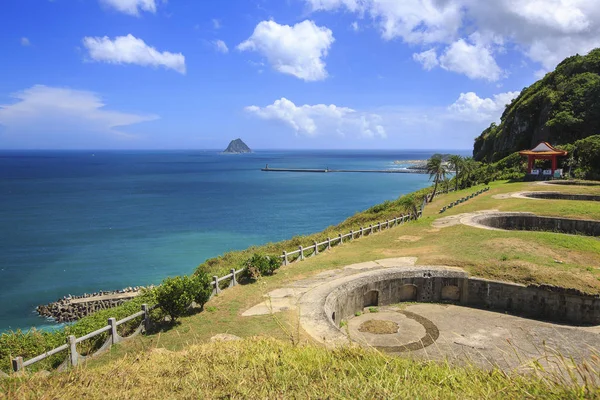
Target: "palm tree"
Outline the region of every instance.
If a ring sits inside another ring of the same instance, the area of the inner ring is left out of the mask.
[[[455,191],[458,191],[458,186],[463,164],[463,159],[461,156],[457,155],[453,155],[449,157],[449,167],[453,170],[455,171]]]
[[[408,194],[401,197],[398,201],[398,203],[403,210],[409,214],[413,215],[413,218],[417,218],[418,212],[418,205],[423,201],[419,199],[412,194]]]
[[[434,154],[427,162],[426,167],[431,179],[433,178],[435,183],[434,190],[430,199],[434,199],[437,190],[438,184],[441,180],[445,179],[447,169],[440,154]]]
[[[479,163],[475,161],[472,157],[464,157],[462,165],[462,170],[461,174],[462,182],[465,187],[471,187],[475,180],[474,174],[479,166]]]

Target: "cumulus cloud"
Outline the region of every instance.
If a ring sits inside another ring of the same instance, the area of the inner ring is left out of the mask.
[[[482,98],[472,91],[467,93],[461,93],[457,101],[448,107],[448,109],[453,117],[464,121],[487,122],[487,123],[498,122],[506,106],[514,99],[518,96],[520,92],[507,92],[494,95],[493,98]]]
[[[541,65],[544,70],[552,70],[563,58],[577,53],[585,54],[596,47],[600,47],[600,10],[597,0],[498,0],[491,1],[471,0],[405,0],[401,1],[379,0],[304,0],[313,11],[328,11],[343,10],[369,16],[380,29],[382,38],[388,40],[397,38],[409,43],[431,48],[431,43],[444,48],[443,52],[448,53],[447,69],[476,78],[488,79],[498,76],[499,68],[495,60],[496,55],[508,46]],[[459,67],[451,61],[458,53],[470,55],[468,62],[485,61],[478,71],[474,65]],[[475,32],[483,39],[474,43],[463,32]],[[432,60],[412,56],[418,62],[428,61],[430,66]],[[505,46],[493,46],[499,39]]]
[[[240,51],[255,51],[264,56],[276,71],[293,76],[306,81],[314,81],[323,80],[328,76],[324,59],[327,55],[330,47],[335,40],[331,30],[325,27],[319,27],[312,21],[306,20],[293,26],[281,25],[273,21],[262,21],[256,27],[251,37],[237,46]]]
[[[213,28],[216,30],[220,29],[222,27],[221,22],[219,19],[212,19]]]
[[[21,45],[26,47],[31,45],[30,40],[26,37],[22,37],[20,40]]]
[[[100,0],[101,3],[118,11],[127,14],[135,16],[139,16],[140,11],[144,11],[152,13],[156,12],[156,0]]]
[[[216,50],[219,52],[226,54],[229,52],[229,49],[225,42],[222,40],[216,40],[212,42]]]
[[[436,50],[434,48],[420,53],[413,54],[413,59],[418,62],[422,64],[423,68],[426,70],[430,70],[439,65],[439,63]]]
[[[502,70],[497,64],[493,56],[491,47],[479,44],[471,44],[461,38],[448,47],[439,59],[440,66],[447,70],[463,74],[472,79],[485,79],[489,81],[496,81],[500,79],[503,74]]]
[[[282,122],[289,126],[299,135],[312,136],[333,133],[344,135],[352,135],[360,137],[373,137],[386,138],[386,131],[382,124],[382,117],[377,114],[359,112],[350,108],[337,106],[333,104],[329,105],[322,104],[298,106],[286,98],[282,98],[265,107],[252,106],[246,107],[245,111],[266,120],[274,120]]]
[[[68,137],[77,140],[84,136],[99,136],[106,139],[131,136],[116,129],[147,121],[151,121],[159,118],[154,115],[144,115],[107,110],[101,98],[95,93],[89,91],[36,85],[11,95],[15,102],[7,105],[0,105],[0,125],[7,134],[0,136],[0,140],[9,139],[16,143],[20,141],[25,144],[34,135],[37,143],[47,142],[60,147],[70,147],[70,142],[60,142]]]
[[[161,52],[148,45],[141,39],[135,37],[130,35],[117,37],[113,40],[107,37],[84,37],[83,42],[84,46],[88,51],[90,59],[95,61],[116,64],[135,64],[143,66],[161,67],[174,70],[182,74],[186,74],[185,58],[181,53]]]

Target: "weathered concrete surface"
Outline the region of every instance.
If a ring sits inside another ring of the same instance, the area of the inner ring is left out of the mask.
[[[453,226],[461,224],[468,224],[472,217],[496,213],[500,211],[495,209],[489,210],[483,210],[475,212],[458,214],[436,219],[432,224],[432,227],[439,229]]]
[[[469,277],[463,269],[447,267],[406,265],[413,263],[413,259],[402,258],[376,261],[325,272],[271,292],[269,298],[289,299],[287,304],[298,309],[302,328],[317,341],[330,347],[353,342],[376,347],[391,353],[438,359],[447,358],[473,361],[483,366],[496,366],[507,369],[525,368],[528,361],[544,356],[555,357],[557,353],[579,360],[589,357],[593,348],[600,348],[600,325],[583,327],[555,324],[506,314],[504,310],[558,319],[569,319],[600,324],[600,297],[586,295],[573,290],[547,286],[528,286]],[[399,326],[398,333],[377,335],[359,331],[359,326],[370,318],[396,322]],[[266,307],[265,303],[248,311],[277,312],[285,308]],[[370,313],[366,303],[378,307],[380,312]],[[433,302],[413,305],[414,301]],[[362,316],[354,317],[357,311],[363,312]],[[500,312],[481,309],[486,307]],[[450,304],[434,304],[441,301]],[[246,311],[245,315],[256,315]]]
[[[591,356],[593,349],[600,349],[599,327],[588,328],[572,327],[533,320],[505,314],[447,304],[410,304],[402,307],[382,307],[379,313],[367,313],[349,320],[347,330],[350,337],[357,342],[394,354],[429,359],[467,360],[485,367],[496,366],[506,370],[515,370],[526,371],[530,369],[530,362],[547,356],[557,362],[557,354],[573,357],[575,361],[581,361]],[[413,342],[425,332],[425,327],[415,327],[418,323],[403,316],[397,310],[404,310],[423,317],[433,322],[439,333],[438,338],[426,347],[407,351],[394,351],[398,346]],[[363,322],[372,318],[392,320],[400,324],[399,334],[385,335],[372,335],[358,331],[357,327]],[[400,334],[405,331],[405,335]]]
[[[339,270],[325,271],[312,277],[295,282],[289,288],[277,289],[265,295],[266,300],[242,313],[242,316],[267,315],[272,313],[296,309],[301,296],[309,290],[330,280],[358,273],[362,271],[386,268],[391,268],[397,266],[414,266],[417,260],[417,257],[402,257],[359,263],[346,266]]]

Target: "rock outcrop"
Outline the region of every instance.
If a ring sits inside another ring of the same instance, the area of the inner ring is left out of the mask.
[[[238,138],[239,139],[232,140],[228,146],[227,149],[225,149],[223,153],[230,154],[234,154],[251,153],[252,151],[242,140]]]

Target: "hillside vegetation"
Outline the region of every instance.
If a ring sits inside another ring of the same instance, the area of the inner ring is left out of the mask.
[[[314,345],[295,346],[270,338],[251,338],[243,341],[219,342],[192,346],[183,351],[173,352],[162,349],[147,350],[140,355],[96,368],[81,368],[68,373],[45,377],[36,376],[15,380],[0,382],[0,386],[9,398],[28,398],[51,399],[59,398],[90,399],[133,398],[156,399],[179,398],[193,399],[202,398],[247,398],[256,399],[279,398],[364,399],[418,398],[425,399],[454,398],[460,399],[575,398],[594,397],[597,393],[576,384],[566,384],[557,379],[509,376],[498,370],[487,371],[471,367],[458,367],[431,362],[418,362],[356,347],[346,347],[330,350]]]
[[[542,141],[547,141],[554,145],[568,144],[590,136],[600,134],[600,49],[596,49],[584,56],[576,55],[563,60],[555,70],[522,91],[520,95],[509,104],[503,114],[499,125],[492,123],[475,141],[473,155],[475,160],[480,161],[494,162],[502,159],[517,151],[531,148]]]

